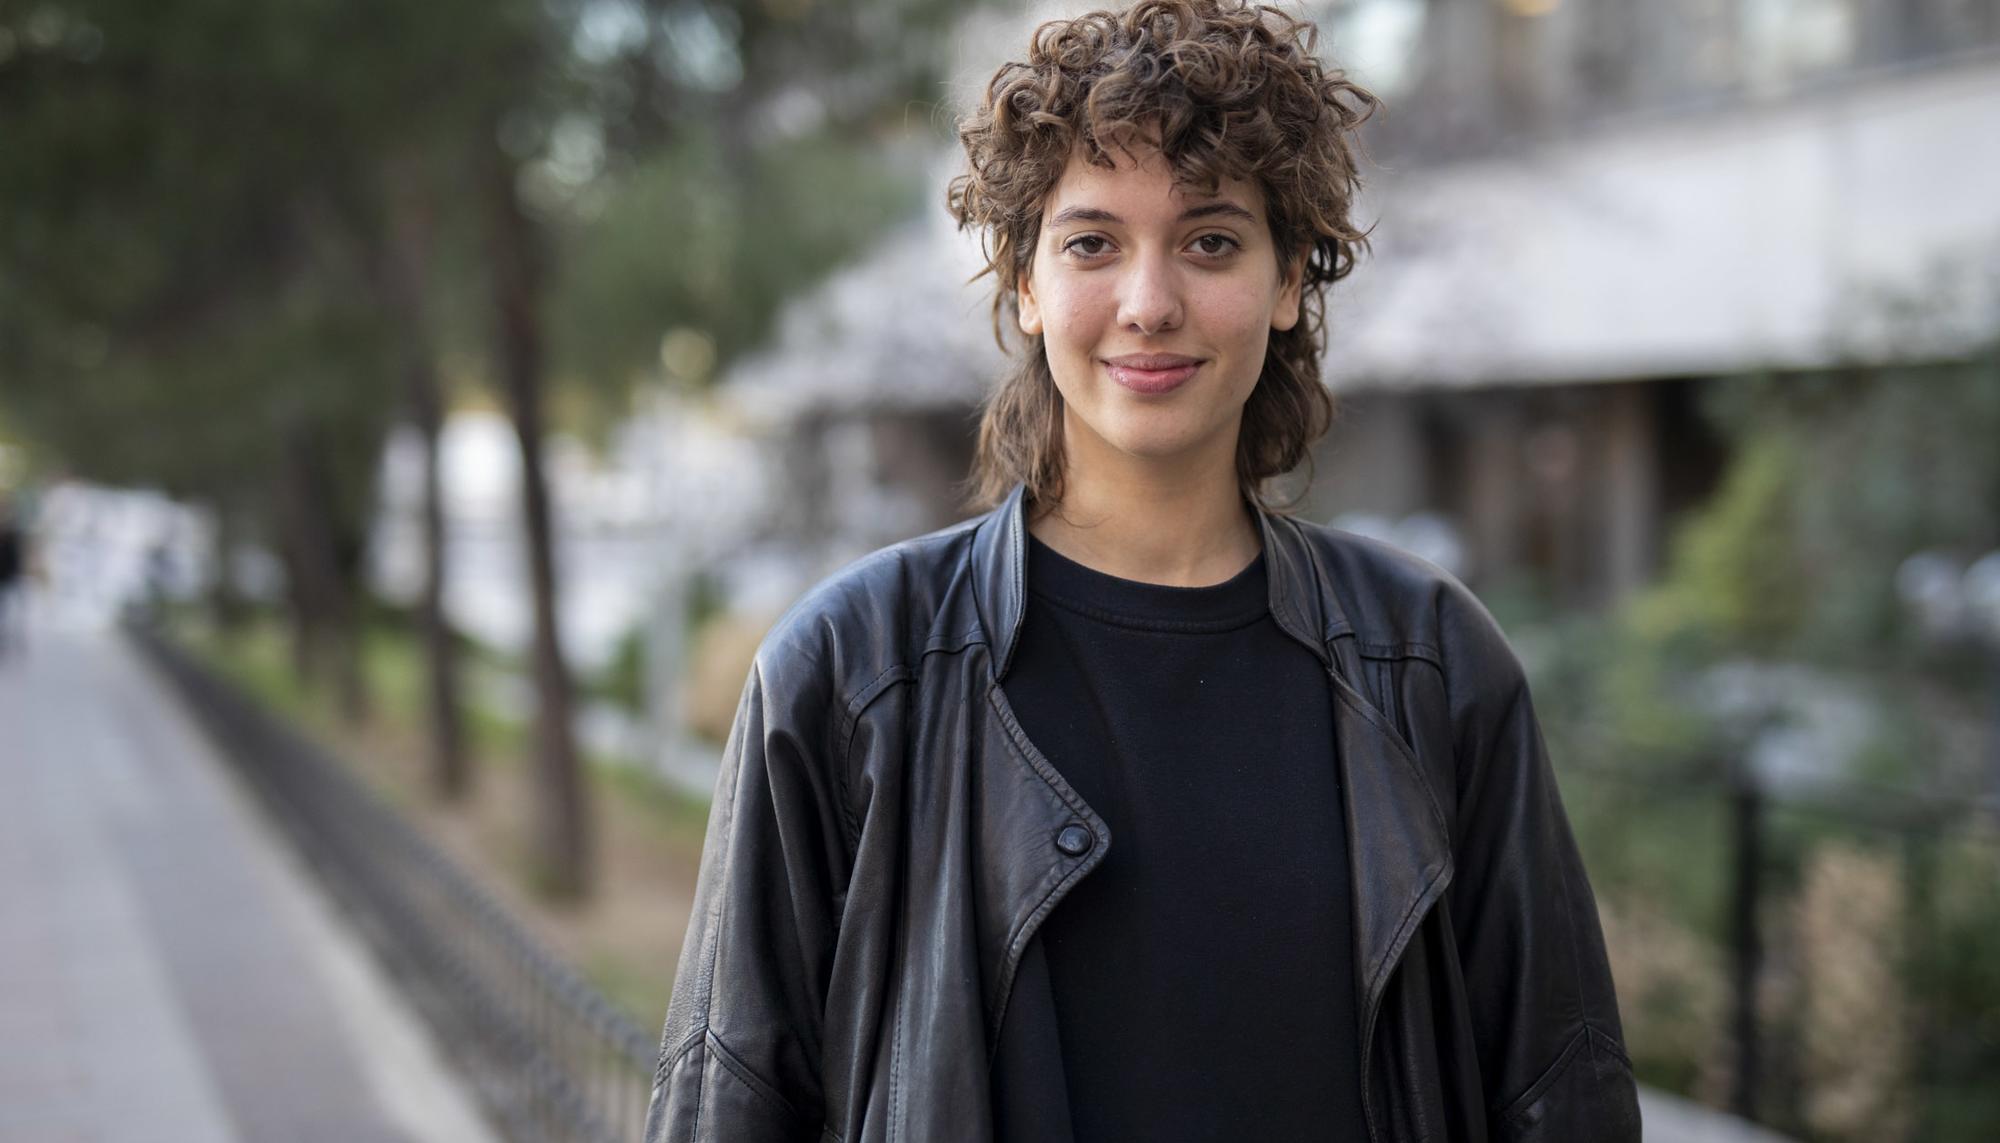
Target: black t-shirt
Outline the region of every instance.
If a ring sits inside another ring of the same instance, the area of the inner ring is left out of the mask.
[[[1055,1003],[1072,1122],[1079,1143],[1345,1139],[1365,1130],[1360,1099],[1348,853],[1333,747],[1332,699],[1322,663],[1278,628],[1270,614],[1263,556],[1222,585],[1184,589],[1119,579],[1077,564],[1030,537],[1029,604],[1005,692],[1028,736],[1110,827],[1111,852],[1049,915],[1039,932]]]

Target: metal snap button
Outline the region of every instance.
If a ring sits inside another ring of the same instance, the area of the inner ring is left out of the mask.
[[[1073,857],[1082,856],[1090,850],[1094,843],[1094,838],[1090,831],[1080,824],[1071,824],[1061,829],[1056,838],[1057,848],[1066,855]]]

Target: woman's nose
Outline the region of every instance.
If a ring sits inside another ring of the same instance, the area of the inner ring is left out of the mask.
[[[1121,326],[1143,335],[1151,335],[1177,328],[1184,320],[1184,309],[1179,282],[1168,256],[1142,254],[1132,262],[1122,292],[1118,317]]]

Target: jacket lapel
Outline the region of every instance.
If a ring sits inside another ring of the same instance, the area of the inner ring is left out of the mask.
[[[1354,630],[1338,592],[1296,520],[1259,511],[1270,581],[1272,614],[1281,628],[1319,657],[1328,670],[1334,694],[1336,747],[1350,846],[1357,998],[1364,1021],[1364,1047],[1390,974],[1413,932],[1450,883],[1454,870],[1447,821],[1416,759],[1380,709],[1361,694],[1362,677],[1349,658],[1335,651]]]
[[[974,734],[969,815],[975,835],[972,852],[977,863],[975,908],[979,919],[980,966],[988,1018],[988,1053],[997,1047],[1014,979],[1027,946],[1041,923],[1072,886],[1103,861],[1111,843],[1109,828],[1024,734],[1000,684],[1008,672],[1024,614],[1026,548],[1023,486],[1017,486],[1007,500],[978,524],[972,540],[971,575],[975,604],[991,657],[991,677],[972,682],[979,707],[967,732]],[[1089,846],[1081,852],[1067,852],[1056,844],[1065,829],[1076,825],[1088,832]]]

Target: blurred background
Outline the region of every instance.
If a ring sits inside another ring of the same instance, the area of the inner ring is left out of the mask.
[[[177,1139],[635,1139],[691,894],[711,781],[751,653],[772,619],[817,578],[871,549],[960,519],[979,399],[1000,372],[974,240],[951,230],[942,189],[959,162],[953,120],[1040,19],[1085,9],[989,0],[0,0],[0,924],[0,1140],[125,1138],[142,1121]],[[1323,50],[1387,100],[1367,130],[1373,253],[1329,298],[1327,373],[1342,419],[1293,486],[1300,516],[1389,539],[1455,571],[1494,609],[1523,657],[1602,914],[1652,1139],[1975,1140],[2000,1137],[2000,65],[2000,1],[1956,0],[1335,0],[1305,5]]]

